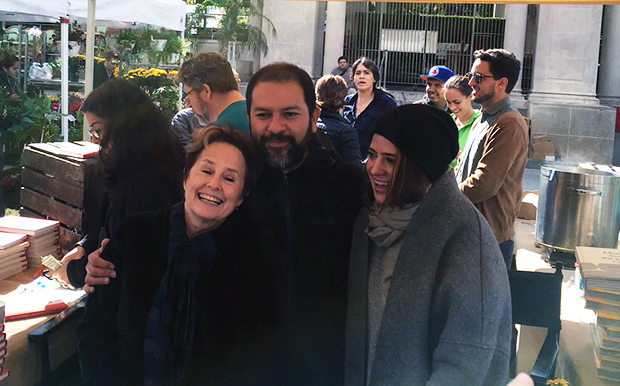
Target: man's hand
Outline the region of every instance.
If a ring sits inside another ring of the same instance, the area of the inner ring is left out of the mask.
[[[93,286],[109,284],[110,278],[115,278],[116,274],[113,264],[101,258],[101,253],[109,241],[107,238],[102,241],[102,246],[88,256],[88,262],[86,266],[86,270],[87,274],[85,278],[85,285],[82,289],[88,293],[93,293],[95,289]]]
[[[85,254],[85,250],[82,246],[78,246],[70,251],[62,258],[61,263],[63,264],[58,270],[49,272],[51,276],[66,284],[70,284],[67,274],[67,264],[72,260],[76,260],[81,258]]]

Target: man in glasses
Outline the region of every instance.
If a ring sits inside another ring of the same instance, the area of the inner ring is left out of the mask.
[[[522,182],[528,146],[528,128],[523,117],[512,104],[508,95],[514,87],[520,71],[520,62],[512,52],[502,49],[491,49],[479,50],[474,53],[475,60],[468,76],[470,85],[473,89],[472,100],[480,104],[483,112],[482,117],[473,125],[457,166],[456,176],[459,188],[477,207],[490,224],[508,268],[512,265],[514,225],[522,193]]]
[[[106,62],[100,63],[95,62],[93,77],[93,89],[97,88],[106,81],[115,77],[114,73],[118,65],[119,61],[119,55],[113,50],[111,50],[106,52],[104,56]]]
[[[238,83],[229,62],[223,57],[216,53],[201,53],[189,60],[184,62],[177,76],[177,81],[183,85],[184,100],[191,109],[200,124],[204,126],[212,123],[218,125],[249,133],[249,124],[247,119],[246,104],[245,99],[239,91]]]
[[[450,110],[448,109],[444,94],[444,85],[447,80],[455,74],[448,67],[437,65],[430,68],[427,74],[419,76],[426,81],[426,95],[420,100],[413,102],[413,104],[423,104],[432,106],[450,113]]]

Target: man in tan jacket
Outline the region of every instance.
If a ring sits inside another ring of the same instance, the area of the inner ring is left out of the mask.
[[[500,247],[508,268],[512,265],[514,225],[522,194],[522,182],[527,153],[528,139],[527,125],[523,117],[513,106],[508,96],[517,81],[521,64],[512,52],[502,49],[485,50],[479,50],[474,53],[475,60],[468,76],[470,85],[473,89],[472,100],[481,105],[483,114],[472,126],[467,142],[459,159],[456,176],[459,188],[474,204],[488,221]]]

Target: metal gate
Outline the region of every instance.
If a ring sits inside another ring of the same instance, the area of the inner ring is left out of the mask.
[[[382,84],[399,85],[423,85],[424,81],[418,77],[434,65],[445,65],[458,74],[464,74],[469,71],[473,61],[472,54],[476,49],[503,48],[505,24],[505,5],[479,4],[391,3],[347,2],[344,52],[351,62],[362,56],[366,56],[375,61],[382,71]]]

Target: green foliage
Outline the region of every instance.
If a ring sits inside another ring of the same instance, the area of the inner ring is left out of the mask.
[[[222,16],[219,22],[219,28],[217,32],[217,39],[219,42],[221,52],[226,55],[228,51],[229,42],[235,42],[243,48],[247,48],[255,55],[266,55],[268,52],[268,47],[266,35],[261,29],[250,24],[248,20],[252,17],[260,18],[266,25],[268,32],[274,37],[277,35],[275,27],[271,21],[261,13],[259,9],[249,0],[206,0],[197,5],[195,12],[188,17],[188,23],[187,28],[201,30],[198,26],[198,21],[207,16],[207,7],[212,6],[219,7],[223,12]]]
[[[162,86],[152,92],[151,97],[156,104],[158,104],[162,112],[167,119],[171,120],[173,116],[177,113],[178,109],[179,91],[177,87],[171,86]]]
[[[148,54],[148,59],[150,64],[155,65],[168,62],[172,59],[172,54],[181,54],[185,49],[179,36],[175,31],[160,29],[148,25],[143,28],[135,29],[128,29],[120,32],[116,37],[116,50],[125,62],[141,62],[140,54]],[[152,41],[158,39],[167,40],[162,50],[158,49]]]
[[[83,30],[77,22],[75,19],[72,23],[69,23],[68,40],[70,41],[81,42],[85,42],[85,34]]]
[[[37,95],[30,97],[20,92],[20,101],[5,100],[1,102],[4,106],[3,113],[3,118],[11,124],[2,135],[4,144],[8,152],[21,152],[25,144],[33,142],[46,142],[55,139],[59,133],[59,125],[53,121],[60,119],[60,114],[51,112],[50,101],[47,97]]]

